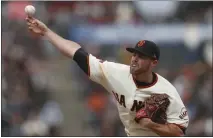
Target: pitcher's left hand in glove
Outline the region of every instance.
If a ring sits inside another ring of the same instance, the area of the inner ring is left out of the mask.
[[[139,122],[142,118],[148,118],[152,120],[153,122],[161,124],[165,124],[167,119],[166,113],[167,107],[168,107],[170,102],[168,98],[168,95],[164,94],[153,94],[148,98],[146,99],[144,103],[145,103],[144,107],[137,111],[135,119],[135,120],[138,124]]]

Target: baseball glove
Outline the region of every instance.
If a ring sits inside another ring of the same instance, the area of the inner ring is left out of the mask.
[[[165,124],[167,119],[166,111],[168,106],[169,106],[170,102],[168,98],[168,95],[164,94],[152,94],[151,96],[144,101],[144,107],[137,111],[135,119],[136,122],[139,123],[140,119],[145,118],[150,118],[153,122],[161,124]]]

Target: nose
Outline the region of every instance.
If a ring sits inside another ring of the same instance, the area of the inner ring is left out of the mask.
[[[133,55],[133,62],[137,62],[139,57],[137,56],[139,55]]]

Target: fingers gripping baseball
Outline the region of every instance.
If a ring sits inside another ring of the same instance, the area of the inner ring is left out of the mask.
[[[45,35],[44,34],[47,30],[47,28],[45,24],[38,20],[32,17],[29,17],[29,15],[26,19],[26,20],[28,27],[29,31],[35,34],[41,35]]]
[[[25,10],[25,12],[27,16],[26,20],[28,27],[29,31],[37,35],[44,35],[44,34],[47,29],[46,25],[40,21],[36,19],[33,17],[35,13],[36,10],[34,6],[30,5],[27,5],[24,10]]]

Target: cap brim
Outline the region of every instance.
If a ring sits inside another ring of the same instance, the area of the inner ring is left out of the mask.
[[[127,51],[131,53],[138,52],[138,53],[151,57],[145,53],[134,48],[126,48]]]
[[[133,48],[126,48],[127,51],[131,53],[135,53],[133,52],[138,51],[139,53],[139,51]]]
[[[131,48],[126,48],[127,51],[131,53],[132,53],[136,52],[151,58],[154,58],[150,56],[143,52],[138,50],[139,49]]]

